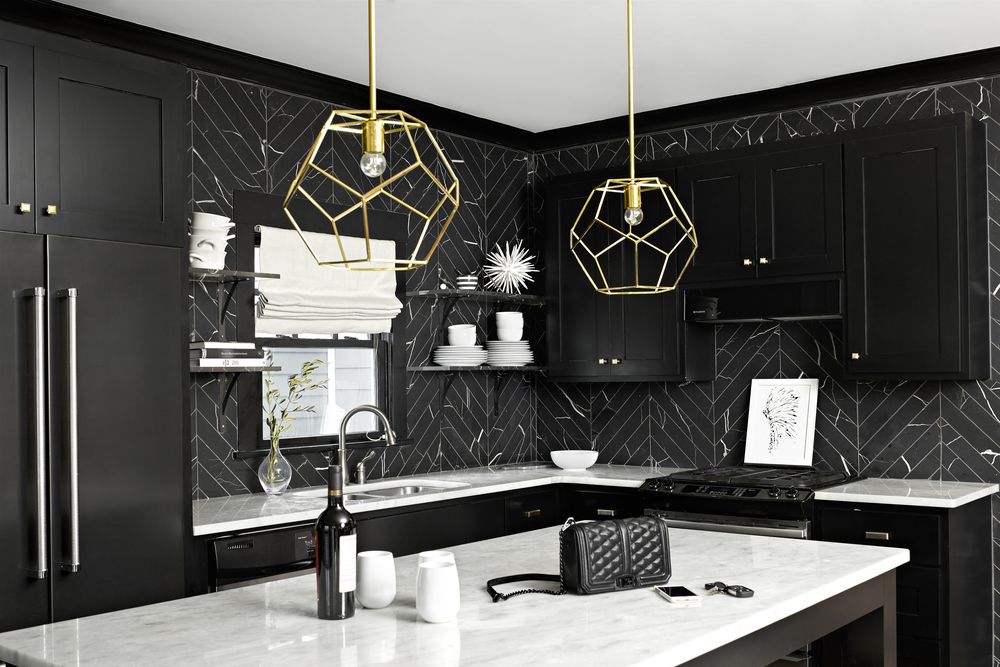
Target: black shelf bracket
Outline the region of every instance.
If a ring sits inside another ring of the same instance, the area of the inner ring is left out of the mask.
[[[230,374],[219,374],[216,379],[218,384],[219,398],[216,415],[217,427],[220,433],[226,432],[225,410],[234,390],[240,374],[236,373]]]

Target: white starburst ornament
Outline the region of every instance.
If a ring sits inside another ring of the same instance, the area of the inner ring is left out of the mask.
[[[487,262],[483,269],[488,278],[487,286],[507,293],[520,293],[533,279],[530,274],[536,272],[533,262],[535,258],[523,246],[519,240],[512,248],[509,242],[502,248],[497,244],[496,249],[487,255]]]

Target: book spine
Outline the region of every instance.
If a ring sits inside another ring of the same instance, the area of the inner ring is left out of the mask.
[[[261,359],[218,358],[210,358],[206,359],[191,359],[192,365],[202,367],[222,367],[229,368],[252,367],[262,367],[266,365],[265,361]]]

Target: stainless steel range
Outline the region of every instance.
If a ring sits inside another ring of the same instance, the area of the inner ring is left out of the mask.
[[[777,468],[754,466],[725,466],[692,470],[646,480],[640,489],[645,492],[646,514],[663,517],[673,527],[809,539],[811,535],[814,490],[845,483],[856,479],[846,473],[805,468]]]

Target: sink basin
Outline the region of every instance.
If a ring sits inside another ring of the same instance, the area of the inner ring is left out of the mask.
[[[345,502],[376,500],[382,500],[392,497],[398,497],[430,493],[468,486],[468,483],[433,480],[390,480],[375,482],[363,485],[351,485],[344,497]],[[327,491],[325,487],[313,487],[313,488],[291,491],[286,495],[293,496],[315,498],[326,497]]]
[[[431,491],[440,490],[440,487],[430,487],[422,486],[408,485],[406,486],[400,486],[370,491],[372,495],[385,497],[394,496],[403,496],[416,494]]]
[[[349,502],[371,500],[381,499],[381,496],[372,495],[364,493],[349,493],[344,496],[344,502]]]

